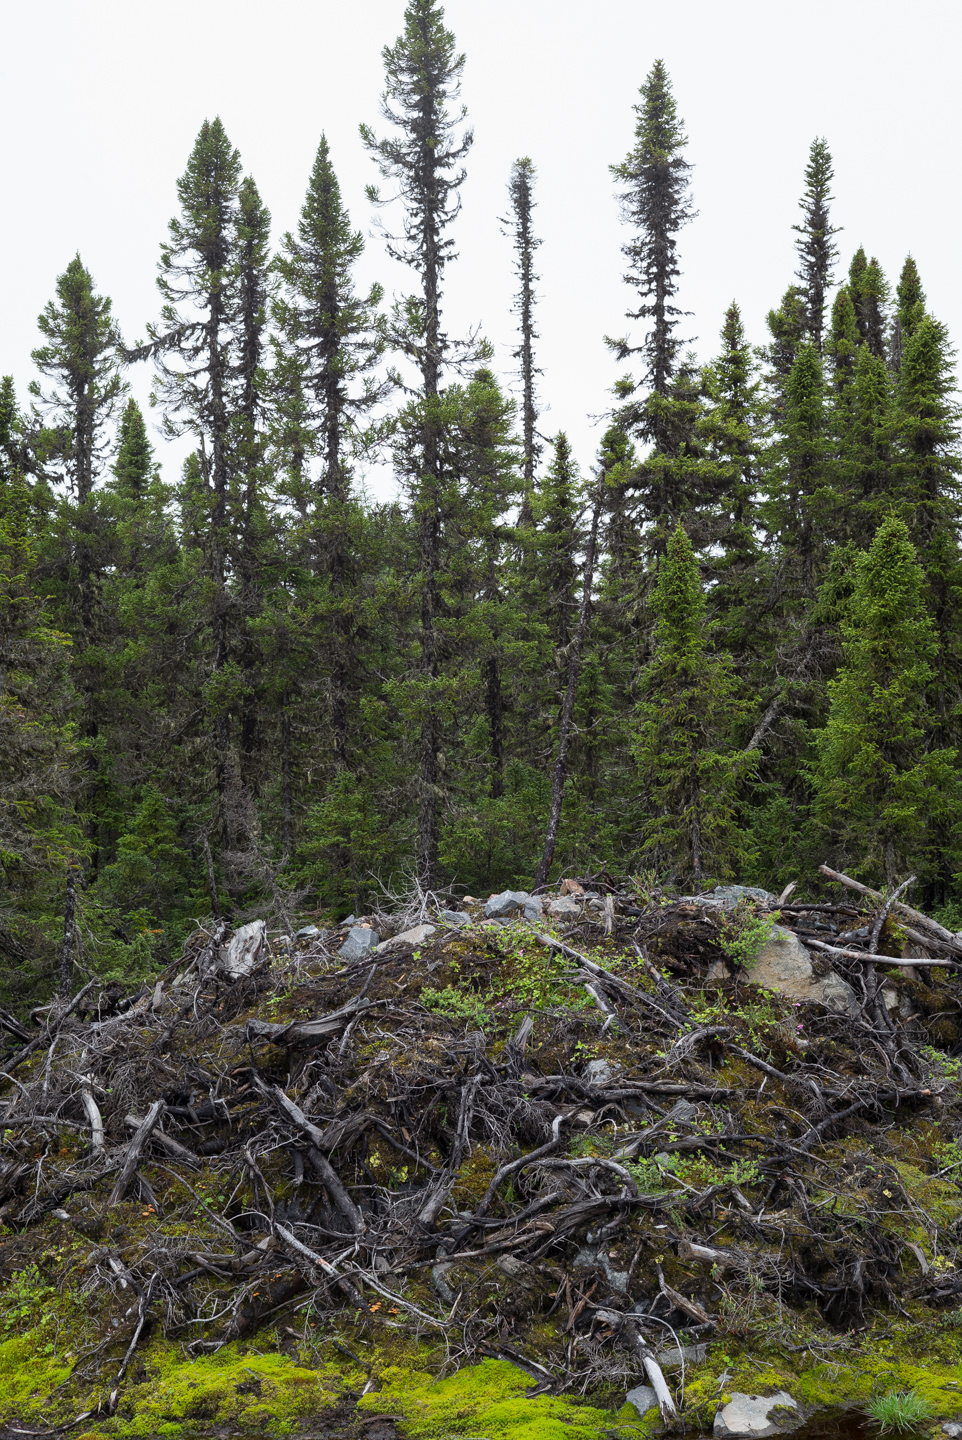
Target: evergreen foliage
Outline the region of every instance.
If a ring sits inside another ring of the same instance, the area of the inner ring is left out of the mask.
[[[833,289],[832,160],[825,140],[812,143],[797,234],[798,274],[768,315],[764,347],[756,347],[733,300],[708,364],[686,349],[679,234],[693,213],[685,134],[664,62],[656,62],[641,86],[630,153],[612,170],[628,238],[623,248],[633,335],[609,342],[623,374],[592,467],[580,466],[563,427],[548,446],[539,433],[535,162],[526,156],[511,166],[507,228],[514,256],[518,405],[510,400],[487,344],[449,334],[443,313],[471,133],[459,97],[465,62],[435,0],[409,0],[398,40],[384,49],[383,135],[360,129],[385,186],[371,200],[400,214],[386,249],[414,275],[411,294],[386,303],[381,284],[357,281],[364,248],[321,134],[297,223],[272,254],[269,210],[218,119],[203,123],[187,162],[159,265],[162,313],[142,344],[124,348],[112,308],[78,257],[70,261],[41,316],[31,407],[21,411],[9,377],[0,384],[0,990],[32,1000],[71,983],[79,962],[126,981],[172,961],[196,917],[244,920],[268,907],[285,927],[305,911],[321,922],[369,909],[383,886],[460,894],[551,881],[564,870],[635,867],[690,889],[731,877],[775,888],[816,858],[833,860],[879,883],[921,875],[921,902],[962,905],[957,809],[962,741],[962,582],[959,419],[952,346],[908,257],[892,294],[871,250],[859,249]],[[123,366],[150,360],[164,435],[190,441],[178,475],[162,475],[145,416],[127,393]],[[391,465],[398,498],[374,504],[364,490],[368,464]]]

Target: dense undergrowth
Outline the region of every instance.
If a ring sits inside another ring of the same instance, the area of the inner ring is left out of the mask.
[[[953,970],[881,966],[895,1039],[884,1044],[869,1018],[795,1000],[752,983],[752,953],[772,935],[773,913],[631,895],[581,900],[578,914],[445,930],[349,965],[337,958],[337,934],[292,949],[277,942],[248,976],[229,981],[201,931],[178,970],[128,1000],[91,1000],[23,1060],[5,1060],[0,1207],[0,1423],[33,1429],[64,1425],[89,1436],[345,1434],[371,1423],[417,1437],[522,1435],[538,1440],[650,1433],[662,1421],[624,1406],[626,1391],[645,1377],[627,1337],[635,1325],[665,1370],[684,1429],[698,1433],[729,1394],[790,1392],[806,1412],[831,1405],[865,1407],[894,1392],[913,1392],[937,1420],[962,1415],[962,1109],[956,1048],[961,992]],[[156,1101],[163,1110],[121,1195],[116,1190],[132,1134]],[[92,1145],[85,1090],[103,1118],[104,1145]],[[333,1015],[323,1038],[296,1030]],[[889,925],[889,954],[904,944]]]

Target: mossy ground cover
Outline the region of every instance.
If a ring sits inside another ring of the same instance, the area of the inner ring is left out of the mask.
[[[571,956],[546,948],[522,925],[479,927],[364,969],[289,964],[202,996],[178,994],[134,1017],[94,1072],[108,1140],[105,1157],[91,1154],[75,1092],[85,1030],[61,1044],[53,1071],[41,1056],[18,1072],[34,1107],[63,1115],[64,1128],[18,1129],[10,1092],[4,1157],[24,1167],[0,1213],[0,1420],[39,1429],[93,1409],[89,1433],[121,1437],[284,1436],[343,1426],[358,1399],[361,1417],[389,1414],[411,1440],[447,1435],[550,1440],[650,1434],[659,1421],[622,1409],[625,1391],[643,1378],[632,1355],[594,1311],[646,1306],[681,1334],[698,1306],[713,1318],[708,1360],[670,1376],[687,1427],[706,1428],[726,1393],[789,1390],[805,1408],[861,1406],[885,1390],[917,1391],[942,1419],[961,1411],[962,1068],[918,1030],[912,1104],[881,1100],[802,1151],[804,1129],[854,1094],[892,1085],[876,1050],[847,1020],[757,989],[745,975],[709,983],[711,924],[702,917],[667,930],[657,972],[618,935],[583,926],[576,946],[658,1007],[675,1004],[679,951],[691,955],[680,1023],[648,1003],[633,1008],[615,985],[616,1024],[588,996]],[[365,1226],[351,1300],[283,1239],[281,1230],[332,1259],[345,1252],[344,1221],[304,1158],[304,1139],[262,1101],[263,1085],[278,1086],[307,1111]],[[200,1153],[190,1165],[155,1147],[144,1154],[129,1194],[112,1207],[106,1200],[130,1131],[123,1116],[166,1096],[165,1133]],[[362,986],[373,1009],[327,1047],[300,1049],[246,1035],[247,1020],[302,1021],[352,1002]],[[457,1238],[502,1165],[544,1144],[559,1114],[565,1123],[544,1165],[514,1172],[500,1187],[482,1224]],[[413,1207],[448,1166],[459,1128],[466,1137],[435,1229],[420,1230]],[[538,1362],[566,1384],[561,1395],[531,1395],[532,1377],[494,1352]],[[114,1383],[152,1275],[156,1298],[121,1385]],[[439,1278],[432,1272],[443,1233],[460,1255]],[[689,1242],[721,1247],[723,1264],[693,1259]],[[589,1061],[608,1061],[608,1081],[590,1082]],[[622,1147],[647,1126],[654,1135],[622,1159]],[[679,1117],[668,1114],[680,1094],[695,1099]],[[629,1291],[612,1290],[612,1275],[630,1273]],[[473,1077],[474,1110],[464,1110],[467,1077]],[[530,1016],[523,1047],[514,1037]]]

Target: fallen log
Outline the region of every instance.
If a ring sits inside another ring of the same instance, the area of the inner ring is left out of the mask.
[[[143,1147],[150,1136],[165,1108],[165,1102],[161,1099],[154,1102],[129,1144],[126,1157],[108,1201],[108,1209],[113,1207],[123,1199],[137,1166]]]
[[[892,907],[897,912],[913,922],[926,928],[947,945],[962,953],[962,946],[957,935],[929,917],[900,901],[895,901]],[[885,898],[881,893],[824,864],[818,866],[821,874],[875,901],[885,902]]]

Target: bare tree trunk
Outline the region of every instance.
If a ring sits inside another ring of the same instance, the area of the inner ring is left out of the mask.
[[[491,656],[484,663],[486,700],[489,724],[492,768],[490,797],[497,799],[504,795],[504,709],[500,667],[497,657]]]
[[[204,834],[203,839],[203,846],[208,886],[213,918],[218,919],[220,913],[213,860],[208,838]]]
[[[597,535],[602,501],[600,486],[593,504],[591,527],[585,556],[582,594],[577,625],[569,650],[567,686],[561,716],[558,751],[553,776],[551,806],[543,853],[536,874],[534,892],[544,889],[552,863],[559,830],[567,773],[568,757],[573,726],[573,714],[581,668],[581,655],[589,628]]]
[[[67,876],[64,915],[63,937],[60,956],[59,975],[59,992],[64,998],[70,994],[74,961],[75,922],[76,902],[76,879],[73,871],[69,871]]]
[[[281,728],[281,769],[282,791],[282,845],[285,858],[289,856],[292,850],[292,795],[291,772],[291,731],[288,713],[289,695],[285,690],[282,697]]]

